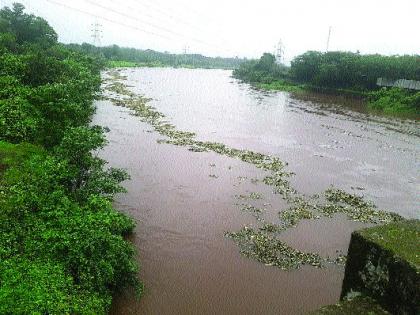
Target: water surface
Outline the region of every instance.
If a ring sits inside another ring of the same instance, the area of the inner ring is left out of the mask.
[[[114,106],[109,101],[99,101],[94,123],[110,127],[109,144],[101,154],[113,166],[126,168],[133,179],[125,183],[128,193],[119,197],[116,203],[118,208],[135,218],[138,224],[132,240],[138,251],[142,268],[140,276],[145,282],[146,292],[139,302],[129,293],[116,297],[112,314],[301,314],[338,300],[344,271],[342,267],[333,265],[321,270],[309,267],[287,272],[267,266],[241,256],[235,244],[224,236],[224,231],[235,231],[246,225],[252,225],[255,218],[238,210],[236,195],[259,192],[265,197],[260,203],[267,203],[268,215],[273,221],[285,204],[263,183],[251,183],[250,178],[262,178],[265,173],[252,165],[210,152],[195,153],[181,147],[156,143],[162,137],[124,108]],[[130,90],[152,98],[151,104],[164,114],[178,129],[195,132],[199,140],[221,142],[232,147],[247,149],[276,156],[289,163],[288,170],[297,174],[292,178],[293,186],[300,192],[308,194],[319,193],[332,185],[350,192],[362,194],[382,208],[394,211],[406,217],[419,218],[419,180],[417,172],[419,164],[419,129],[416,121],[381,118],[353,110],[358,103],[344,104],[339,100],[312,97],[299,100],[288,93],[270,93],[254,90],[230,77],[230,71],[157,68],[124,69]],[[337,250],[347,251],[351,232],[364,224],[349,221],[341,215],[331,219],[307,220],[285,233],[282,238],[297,249],[317,252],[325,256],[334,256]]]

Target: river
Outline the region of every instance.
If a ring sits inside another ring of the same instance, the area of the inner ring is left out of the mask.
[[[132,179],[123,184],[129,192],[116,198],[116,207],[134,218],[138,224],[131,239],[137,250],[141,268],[140,277],[146,286],[144,296],[138,301],[130,291],[116,297],[111,314],[302,314],[338,300],[344,271],[343,265],[331,265],[320,269],[304,265],[298,270],[284,271],[242,256],[236,244],[223,233],[254,224],[254,217],[238,209],[238,196],[257,192],[264,199],[254,201],[267,207],[267,217],[274,221],[284,205],[278,196],[272,193],[272,188],[252,179],[262,177],[264,171],[240,160],[210,152],[191,152],[184,147],[158,143],[163,137],[147,124],[130,114],[130,110],[105,101],[98,101],[94,123],[108,127],[108,146],[100,153],[112,166],[127,169]],[[197,139],[223,143],[229,146],[275,156],[289,163],[287,170],[296,174],[289,181],[302,194],[317,194],[333,185],[348,192],[362,195],[382,209],[393,211],[407,218],[419,218],[419,176],[420,138],[418,121],[393,119],[369,115],[363,111],[363,105],[358,102],[314,95],[298,98],[287,93],[258,91],[232,78],[230,71],[159,68],[136,68],[121,71],[130,90],[151,98],[150,103],[180,130],[195,132]],[[331,219],[304,220],[281,236],[283,240],[298,250],[316,252],[324,256],[334,256],[337,251],[346,252],[352,231],[367,225],[348,220],[341,214]]]

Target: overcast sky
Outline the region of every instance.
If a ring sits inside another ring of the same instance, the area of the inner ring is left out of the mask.
[[[92,42],[92,24],[100,22],[103,36],[101,40],[102,45],[116,44],[124,46],[180,53],[186,48],[189,53],[200,53],[212,56],[220,55],[225,56],[258,57],[264,52],[274,52],[274,48],[281,39],[285,47],[285,58],[288,62],[295,56],[309,50],[326,50],[328,30],[332,26],[329,50],[342,50],[365,53],[400,54],[420,54],[420,0],[251,0],[121,0],[20,0],[29,11],[45,18],[57,31],[61,42]],[[9,5],[16,1],[0,0],[0,4]]]

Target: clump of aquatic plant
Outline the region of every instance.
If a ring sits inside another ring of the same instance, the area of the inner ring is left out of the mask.
[[[238,195],[234,196],[238,199],[245,200],[259,200],[263,198],[262,194],[257,192],[252,192],[248,195],[246,195],[240,194],[242,195]]]
[[[245,256],[256,260],[270,266],[275,266],[284,270],[298,269],[303,265],[310,265],[318,268],[322,267],[324,261],[322,257],[315,253],[306,253],[295,249],[280,240],[261,231],[257,231],[249,227],[243,227],[240,231],[231,233],[226,233],[226,236],[234,240],[240,248],[240,252]]]
[[[261,216],[266,209],[262,209],[249,204],[242,204],[241,207],[241,211],[248,213],[255,217],[257,220],[258,221],[263,221],[263,220]]]
[[[319,218],[319,216],[316,216],[313,211],[311,211],[309,206],[305,203],[301,204],[298,204],[291,207],[283,211],[279,212],[279,217],[284,227],[293,227],[297,225],[302,219],[310,219]]]
[[[292,175],[291,174],[283,171],[274,171],[276,172],[271,172],[271,175],[266,176],[263,180],[263,181],[266,185],[273,186],[274,192],[281,195],[284,200],[290,201],[292,200],[294,195],[296,195],[297,191],[293,188],[292,188],[288,179],[288,177]]]
[[[330,188],[325,191],[325,197],[327,204],[318,208],[320,212],[327,216],[331,216],[336,213],[344,213],[352,220],[368,223],[388,223],[402,220],[401,216],[395,213],[380,210],[371,202],[366,200],[362,197],[354,194],[350,194],[340,189]]]
[[[258,229],[260,230],[260,231],[268,233],[278,233],[284,230],[284,227],[282,227],[276,224],[270,223],[266,223]]]
[[[135,94],[128,90],[123,83],[119,82],[113,82],[107,86],[107,90],[121,95],[130,96],[134,96]]]

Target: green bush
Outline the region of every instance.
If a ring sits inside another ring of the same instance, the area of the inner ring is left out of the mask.
[[[111,206],[115,194],[124,191],[120,183],[129,177],[123,170],[108,168],[105,161],[92,154],[106,144],[102,128],[89,126],[94,109],[93,101],[99,91],[101,63],[81,53],[71,51],[58,43],[56,34],[43,19],[24,13],[21,5],[15,4],[13,8],[0,10],[0,42],[5,44],[0,49],[0,314],[105,314],[110,307],[113,292],[132,286],[139,290],[141,286],[137,276],[138,269],[133,246],[123,238],[134,229],[134,222]]]
[[[26,100],[20,97],[8,98],[0,101],[0,131],[1,137],[13,143],[17,143],[25,141],[30,142],[34,142],[37,137],[39,126],[41,119],[37,114],[32,105]]]
[[[376,89],[376,82],[379,77],[383,77],[391,79],[403,79],[420,80],[420,56],[416,55],[394,56],[385,56],[377,54],[373,55],[362,55],[358,53],[346,52],[325,52],[309,51],[294,58],[291,64],[291,77],[296,81],[310,85],[326,88],[341,89],[364,90],[371,90]]]
[[[369,93],[369,107],[372,109],[385,112],[391,114],[399,113],[406,114],[416,114],[420,113],[420,92],[416,92],[398,88],[382,88],[381,90],[375,91]]]
[[[268,53],[264,53],[262,57],[258,60],[253,60],[242,63],[238,69],[233,70],[233,76],[245,82],[254,83],[270,84],[278,80],[284,81],[285,77],[286,79],[288,70],[284,65],[277,64],[274,55]]]
[[[105,313],[109,301],[105,301],[97,294],[88,293],[76,285],[71,276],[67,275],[64,267],[60,264],[54,263],[50,261],[34,260],[16,258],[0,262],[0,302],[0,314],[101,314]]]

